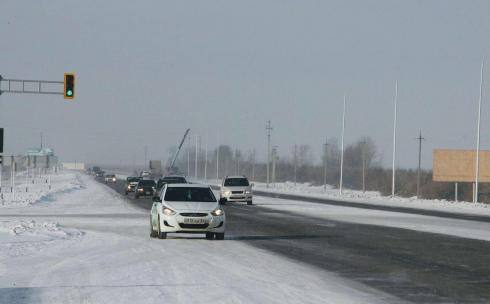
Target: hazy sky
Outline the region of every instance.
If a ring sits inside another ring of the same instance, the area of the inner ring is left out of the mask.
[[[265,158],[266,144],[265,123],[269,118],[274,126],[273,139],[282,156],[289,155],[293,144],[310,144],[318,158],[324,137],[340,137],[342,100],[344,92],[347,96],[346,144],[352,143],[362,136],[371,136],[377,144],[386,166],[391,162],[393,100],[395,79],[399,81],[398,165],[404,167],[416,167],[418,129],[425,136],[423,166],[431,167],[433,148],[472,148],[475,144],[476,118],[481,60],[485,56],[490,59],[490,1],[415,1],[368,1],[263,1],[78,1],[0,0],[0,73],[3,77],[33,79],[62,80],[64,71],[74,71],[77,76],[76,98],[74,102],[65,101],[61,96],[24,95],[4,94],[0,96],[0,125],[6,128],[6,152],[20,153],[29,147],[38,145],[40,129],[44,132],[47,144],[53,147],[62,159],[92,162],[131,163],[134,156],[142,164],[144,145],[148,145],[149,159],[167,159],[169,147],[177,144],[187,127],[191,128],[192,136],[208,134],[210,146],[214,146],[218,129],[222,142],[247,150],[255,148],[261,157]],[[482,148],[490,149],[490,67],[486,67],[487,76],[482,117]]]

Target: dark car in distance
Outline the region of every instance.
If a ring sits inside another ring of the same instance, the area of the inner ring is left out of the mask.
[[[156,190],[158,191],[166,184],[183,184],[187,183],[187,181],[184,176],[172,175],[170,176],[166,176],[162,178],[160,178],[157,182]]]
[[[138,198],[142,196],[153,196],[154,193],[156,188],[156,184],[154,180],[148,179],[140,179],[136,187],[135,196],[135,198]]]

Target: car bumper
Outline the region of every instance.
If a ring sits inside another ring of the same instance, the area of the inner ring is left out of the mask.
[[[237,202],[252,201],[253,195],[251,194],[241,194],[223,195],[222,193],[221,197],[222,199],[226,199],[226,201],[233,202]]]
[[[213,216],[209,215],[204,217],[192,217],[192,219],[204,219],[207,224],[185,224],[184,221],[185,217],[179,214],[171,216],[160,215],[160,228],[162,232],[171,233],[204,233],[208,232],[219,233],[225,233],[225,228],[226,220],[225,216]]]

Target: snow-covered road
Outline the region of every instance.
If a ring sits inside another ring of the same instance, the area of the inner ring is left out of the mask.
[[[335,274],[237,240],[211,241],[192,236],[163,240],[150,239],[148,231],[148,216],[146,211],[135,207],[124,198],[103,185],[82,174],[77,174],[73,177],[81,184],[77,189],[50,194],[49,199],[27,206],[2,209],[0,217],[0,303],[212,303],[390,303],[404,301],[352,280],[345,279]]]

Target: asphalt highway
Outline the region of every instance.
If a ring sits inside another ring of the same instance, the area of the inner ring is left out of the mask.
[[[225,241],[230,240],[246,242],[250,245],[327,271],[334,272],[344,277],[364,284],[396,297],[403,301],[418,303],[490,303],[490,242],[374,225],[355,224],[303,216],[289,212],[271,210],[257,205],[249,206],[245,204],[228,204],[224,207],[227,217],[227,228]],[[126,197],[130,203],[145,210],[151,210],[151,198],[143,198],[135,199],[131,194]],[[125,181],[120,180],[108,186],[124,196]],[[264,201],[270,198],[262,197]]]

